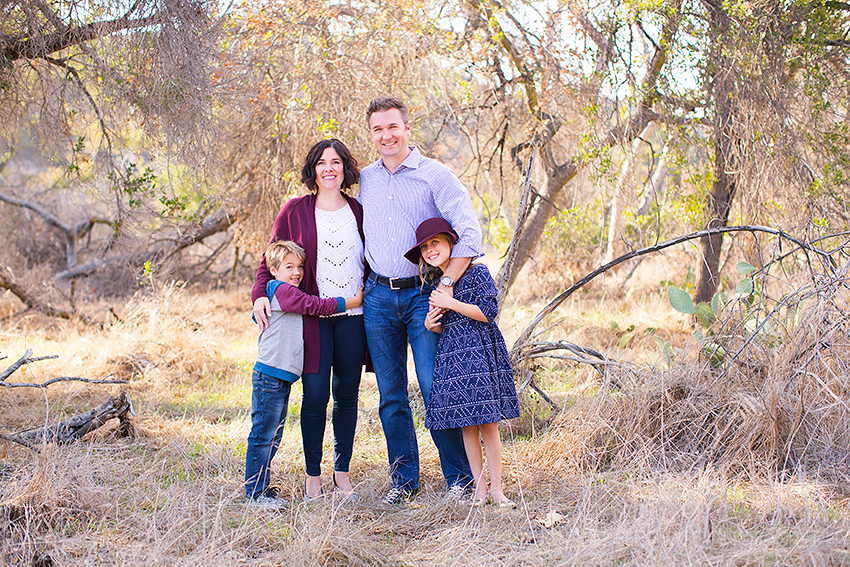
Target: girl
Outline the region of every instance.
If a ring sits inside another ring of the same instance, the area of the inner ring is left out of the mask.
[[[482,505],[490,499],[500,507],[516,508],[516,504],[504,495],[501,480],[501,451],[499,420],[519,417],[518,402],[508,352],[502,335],[493,321],[497,314],[497,291],[493,279],[485,266],[472,263],[456,282],[446,281],[442,283],[454,288],[454,296],[441,289],[435,289],[430,296],[430,308],[425,321],[426,328],[441,334],[429,404],[427,408],[425,426],[434,429],[462,427],[464,446],[474,478],[473,505]],[[423,280],[436,287],[451,257],[452,248],[458,237],[448,222],[441,218],[431,218],[421,223],[416,231],[417,245],[404,255],[413,263],[418,263]],[[490,485],[483,481],[482,440],[490,474]]]

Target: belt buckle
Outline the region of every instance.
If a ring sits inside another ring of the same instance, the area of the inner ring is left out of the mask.
[[[400,279],[398,278],[388,278],[389,282],[389,286],[391,290],[398,290],[403,289],[400,287],[394,287],[394,283],[393,283],[395,279]]]

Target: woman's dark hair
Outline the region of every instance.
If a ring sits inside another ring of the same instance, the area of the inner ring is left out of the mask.
[[[322,155],[325,150],[332,147],[340,157],[343,165],[343,179],[341,187],[344,190],[348,189],[353,185],[359,183],[359,174],[358,163],[344,143],[337,139],[332,138],[323,140],[317,143],[309,150],[302,168],[301,182],[305,184],[309,190],[315,193],[318,189],[316,174],[316,166]]]

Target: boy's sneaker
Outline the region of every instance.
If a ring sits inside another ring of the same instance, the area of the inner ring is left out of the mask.
[[[252,498],[248,498],[246,504],[253,508],[264,510],[279,510],[285,506],[285,501],[278,496],[278,489],[269,486],[262,494]]]
[[[381,499],[380,503],[385,506],[392,506],[413,498],[419,493],[419,489],[407,489],[399,487],[391,487],[385,496]]]

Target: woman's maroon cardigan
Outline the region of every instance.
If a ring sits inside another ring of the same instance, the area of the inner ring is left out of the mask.
[[[281,240],[292,240],[304,248],[306,255],[303,277],[299,288],[306,293],[317,296],[319,292],[316,280],[317,252],[317,231],[315,217],[316,194],[312,194],[302,197],[290,199],[283,207],[274,224],[270,242]],[[319,334],[319,318],[303,315],[304,362],[304,374],[318,373],[319,368],[320,353]],[[266,297],[266,283],[274,278],[268,270],[264,254],[252,290],[252,305],[259,297]],[[343,194],[355,216],[361,239],[364,239],[362,206],[353,197]]]

